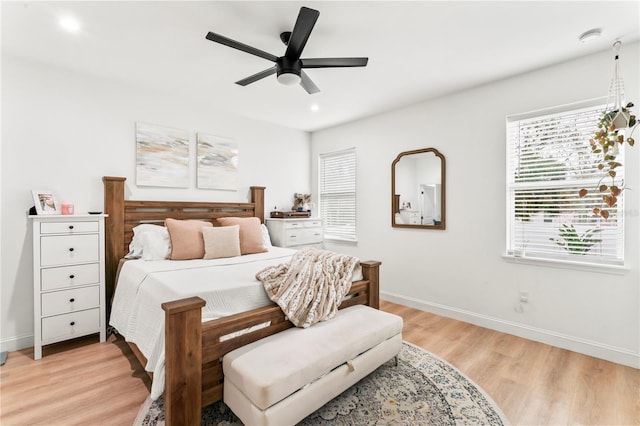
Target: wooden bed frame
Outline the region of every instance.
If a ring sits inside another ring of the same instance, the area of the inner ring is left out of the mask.
[[[167,425],[200,425],[201,408],[222,399],[223,388],[222,356],[230,351],[293,326],[285,317],[280,308],[275,304],[215,320],[201,322],[201,309],[206,302],[197,296],[161,304],[165,314],[165,421]],[[163,224],[165,218],[209,220],[215,224],[215,219],[222,217],[257,217],[264,223],[264,187],[251,186],[251,203],[221,202],[139,201],[125,199],[125,177],[103,177],[106,220],[105,224],[106,238],[106,280],[107,320],[110,312],[110,305],[115,288],[119,262],[128,252],[128,246],[133,235],[133,228],[142,223],[152,223]],[[379,261],[360,261],[364,280],[353,283],[349,293],[351,297],[343,302],[340,308],[361,304],[379,308]],[[246,328],[269,322],[268,326],[221,342],[221,337]],[[146,360],[135,344],[129,343],[142,366],[146,366]]]

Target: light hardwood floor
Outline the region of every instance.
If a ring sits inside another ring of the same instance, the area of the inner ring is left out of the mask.
[[[384,301],[381,309],[403,316],[405,322],[403,338],[447,360],[484,389],[497,402],[513,425],[640,425],[640,370],[608,362]],[[43,360],[33,362],[31,349],[10,353],[6,364],[0,368],[0,425],[131,425],[141,405],[148,395],[149,380],[122,339],[111,336],[105,344],[98,343],[96,336],[45,347]]]

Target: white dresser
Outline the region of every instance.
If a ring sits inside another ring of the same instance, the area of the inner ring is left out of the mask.
[[[420,212],[419,211],[409,210],[400,210],[400,215],[402,219],[405,224],[421,224]]]
[[[323,233],[322,220],[315,218],[307,218],[301,219],[297,218],[291,219],[266,219],[266,224],[273,245],[280,247],[298,248],[312,246],[310,247],[322,248],[323,242]]]
[[[42,355],[42,346],[53,343],[94,333],[99,333],[101,342],[106,341],[105,282],[105,260],[104,219],[106,215],[88,215],[30,215],[33,225],[34,322],[34,359],[40,359]]]

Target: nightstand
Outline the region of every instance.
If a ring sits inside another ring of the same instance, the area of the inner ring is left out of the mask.
[[[293,248],[311,247],[322,248],[323,244],[323,233],[322,220],[315,218],[308,218],[304,219],[267,219],[265,220],[272,242],[275,246]]]
[[[34,289],[34,360],[42,358],[42,346],[61,341],[99,332],[101,342],[106,341],[105,262],[104,215],[88,215],[30,215],[33,225],[33,267]]]

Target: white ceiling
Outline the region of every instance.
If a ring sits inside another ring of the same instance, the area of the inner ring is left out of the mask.
[[[198,99],[234,113],[302,130],[313,131],[506,77],[611,48],[615,38],[627,43],[639,40],[640,1],[415,1],[409,2],[383,1],[254,1],[143,1],[139,2],[91,1],[61,2],[2,1],[2,53],[21,57],[174,95],[179,99]],[[310,69],[306,71],[320,89],[320,93],[309,95],[299,86],[288,87],[278,84],[274,75],[245,87],[237,86],[234,82],[271,66],[272,62],[205,40],[205,34],[212,31],[279,56],[284,55],[285,47],[279,40],[279,32],[291,30],[301,5],[320,10],[320,16],[305,48],[303,57],[368,56],[367,68]],[[82,28],[78,34],[65,33],[59,26],[58,18],[70,14],[80,21]],[[592,28],[602,28],[603,37],[584,45],[576,40],[581,33]],[[318,104],[319,111],[310,111],[311,104]]]

